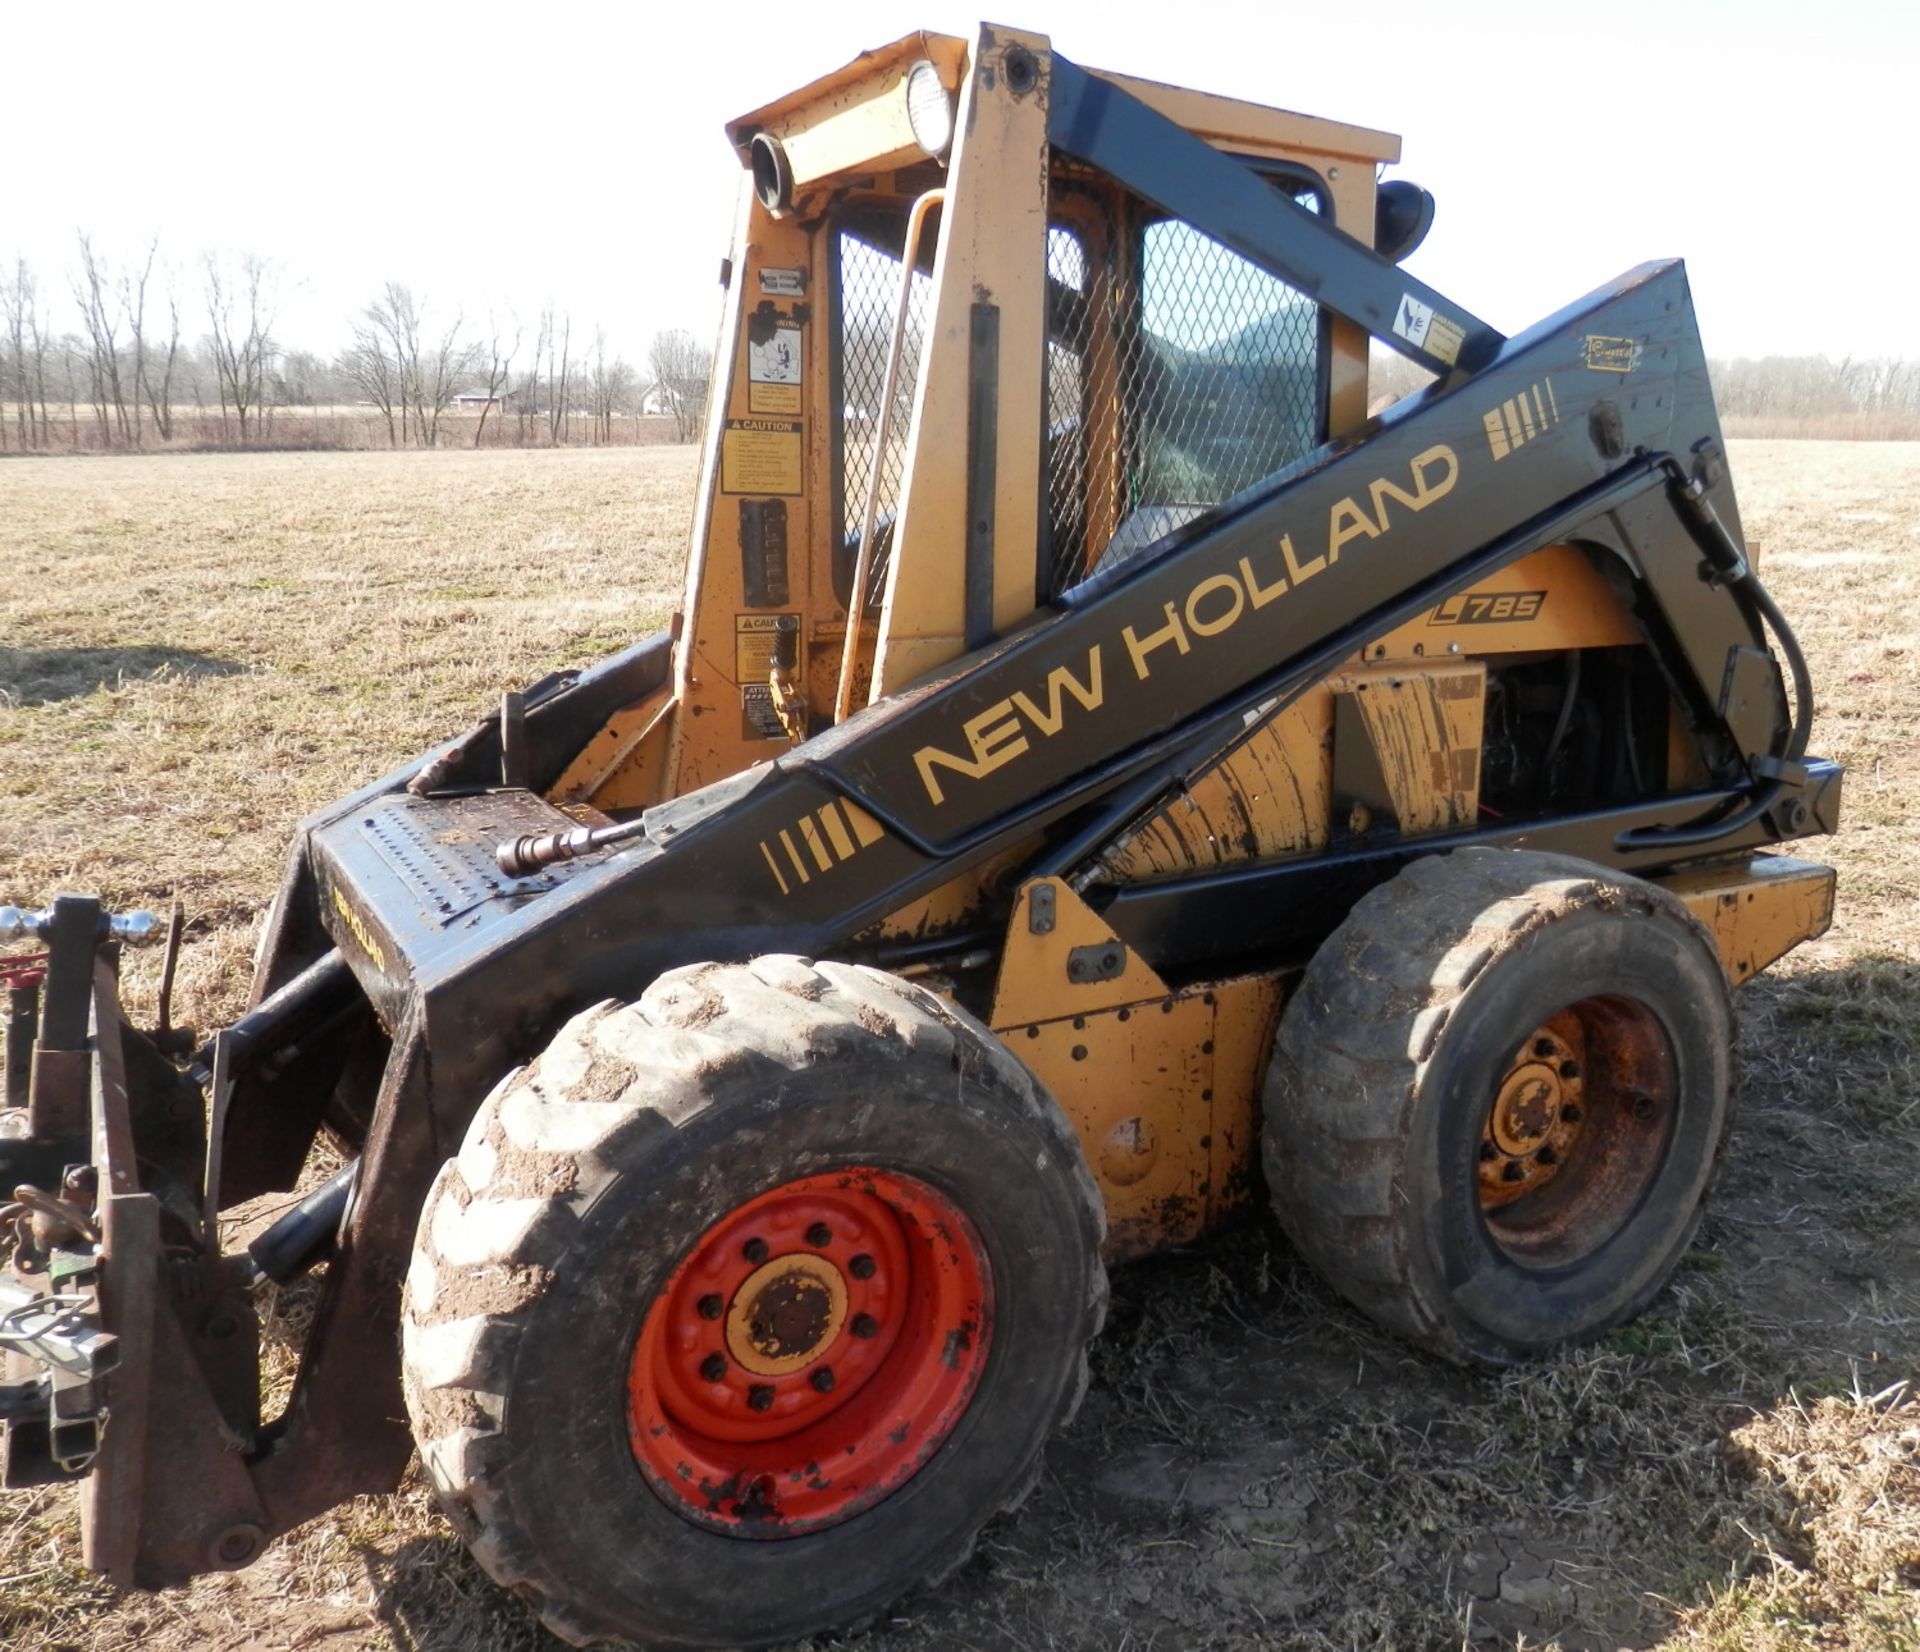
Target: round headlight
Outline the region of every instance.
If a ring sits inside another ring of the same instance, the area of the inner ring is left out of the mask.
[[[916,141],[929,156],[938,159],[944,157],[953,139],[955,126],[955,108],[953,96],[942,83],[936,65],[923,60],[911,70],[905,83],[909,122]]]
[[[793,183],[791,167],[780,140],[764,133],[754,135],[749,148],[750,168],[755,192],[762,205],[771,213],[781,215],[791,207]]]

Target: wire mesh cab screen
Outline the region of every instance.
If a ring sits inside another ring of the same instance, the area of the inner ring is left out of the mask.
[[[833,229],[831,297],[835,420],[832,513],[836,525],[834,577],[837,598],[847,604],[870,487],[878,484],[869,602],[884,591],[894,520],[901,502],[909,429],[927,324],[933,254],[937,241],[937,213],[922,233],[908,297],[900,365],[891,406],[883,406],[887,360],[900,299],[904,240],[908,213],[907,204],[877,203],[848,208],[836,218]]]
[[[1316,447],[1325,435],[1327,329],[1318,305],[1235,253],[1093,172],[1056,160],[1049,201],[1046,502],[1039,570],[1042,598],[1053,598],[1092,574],[1155,551],[1165,537]],[[1326,210],[1319,185],[1308,173],[1272,174],[1275,187],[1311,211]]]

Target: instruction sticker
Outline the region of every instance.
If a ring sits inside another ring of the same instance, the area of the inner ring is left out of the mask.
[[[798,634],[800,617],[798,613],[782,614],[735,614],[735,681],[743,686],[753,684],[765,685],[774,663],[777,634],[783,629]],[[800,662],[797,654],[792,676],[798,681],[800,674]]]
[[[741,737],[747,740],[783,740],[787,736],[776,711],[770,686],[764,682],[756,684],[743,684],[740,691],[742,704]]]
[[[764,267],[758,272],[762,292],[768,296],[797,297],[804,295],[806,272],[803,268],[786,268]]]
[[[775,326],[765,339],[750,339],[748,348],[749,410],[755,413],[794,414],[801,412],[802,332],[796,326]]]
[[[798,496],[802,494],[803,448],[801,423],[774,420],[750,419],[728,421],[722,444],[721,486],[723,493],[771,496]]]
[[[1416,347],[1424,347],[1434,316],[1433,308],[1407,292],[1402,298],[1392,326],[1393,332]]]
[[[1452,320],[1435,312],[1428,327],[1425,347],[1430,355],[1450,366],[1457,362],[1459,351],[1464,339],[1464,330]]]

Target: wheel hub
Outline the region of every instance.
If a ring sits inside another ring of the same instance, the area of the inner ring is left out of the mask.
[[[752,1198],[707,1229],[649,1308],[635,1351],[629,1379],[629,1435],[637,1461],[653,1489],[688,1519],[733,1535],[776,1538],[833,1524],[885,1497],[917,1472],[963,1415],[983,1372],[991,1334],[991,1279],[985,1254],[964,1213],[940,1192],[900,1173],[861,1169],[803,1178]]]
[[[1479,1184],[1482,1207],[1490,1210],[1510,1203],[1552,1181],[1577,1143],[1584,1123],[1584,1070],[1580,1057],[1578,1023],[1567,1017],[1557,1017],[1531,1034],[1523,1043],[1499,1083],[1485,1126],[1479,1154]]]

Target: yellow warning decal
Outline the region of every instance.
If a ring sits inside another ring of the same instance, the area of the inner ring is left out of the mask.
[[[735,614],[735,682],[740,685],[765,684],[773,666],[782,620],[788,622],[787,629],[798,632],[799,613],[785,614]],[[803,664],[797,651],[793,676],[798,682]]]
[[[803,448],[801,423],[751,419],[729,421],[723,438],[721,487],[724,493],[784,496],[799,496],[802,492]]]

